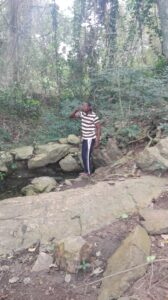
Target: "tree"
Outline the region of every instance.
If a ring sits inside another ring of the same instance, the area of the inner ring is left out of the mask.
[[[157,0],[158,7],[160,20],[161,25],[162,37],[162,49],[163,53],[167,60],[168,60],[168,1],[164,0]]]

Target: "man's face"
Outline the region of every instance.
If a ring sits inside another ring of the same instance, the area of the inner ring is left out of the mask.
[[[83,104],[82,108],[83,112],[88,113],[90,110],[90,108],[88,104],[87,103],[83,103]]]

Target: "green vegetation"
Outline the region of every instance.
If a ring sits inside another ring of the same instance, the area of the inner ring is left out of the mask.
[[[159,118],[160,128],[167,134],[168,88],[167,84],[168,70],[168,56],[165,45],[167,41],[165,34],[161,8],[166,9],[160,6],[160,1],[156,4],[156,0],[128,0],[124,1],[114,0],[99,1],[91,0],[74,0],[74,5],[71,9],[71,13],[67,14],[61,11],[54,0],[50,3],[46,0],[25,0],[21,3],[17,0],[10,1],[0,1],[0,66],[1,70],[0,79],[0,149],[8,148],[11,144],[29,144],[34,142],[43,143],[56,140],[71,133],[80,134],[80,126],[78,121],[74,122],[70,121],[68,117],[71,111],[83,101],[90,101],[101,118],[103,126],[102,143],[106,142],[108,136],[117,136],[118,140],[124,139],[127,144],[139,135],[144,122]]]

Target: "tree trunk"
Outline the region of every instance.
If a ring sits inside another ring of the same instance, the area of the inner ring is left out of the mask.
[[[160,20],[161,25],[162,37],[163,37],[162,48],[163,53],[167,60],[168,60],[168,1],[166,0],[157,0],[158,7]]]
[[[9,1],[10,15],[10,51],[12,66],[12,78],[13,82],[17,83],[18,81],[18,0],[11,0]]]

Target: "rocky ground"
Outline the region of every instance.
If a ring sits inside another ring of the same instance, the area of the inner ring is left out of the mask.
[[[39,253],[39,247],[31,247],[21,252],[16,252],[11,255],[0,259],[0,299],[21,300],[35,300],[39,299],[44,300],[48,299],[55,300],[96,300],[100,291],[101,281],[108,260],[119,246],[121,242],[133,229],[136,225],[140,223],[140,218],[138,214],[131,217],[126,217],[115,222],[107,226],[100,230],[93,232],[83,237],[88,243],[93,245],[93,249],[91,254],[89,266],[80,270],[75,274],[71,274],[67,275],[65,271],[61,271],[54,265],[44,271],[38,272],[31,272]],[[122,299],[148,300],[164,300],[168,299],[168,261],[166,261],[168,248],[168,235],[154,235],[150,237],[152,242],[151,255],[156,256],[156,262],[155,261],[149,265],[145,274],[138,279],[125,293]],[[155,209],[159,209],[163,208],[168,209],[168,192],[162,194],[159,198],[154,201],[153,205]],[[46,253],[50,250],[45,249]],[[157,260],[162,260],[158,263]]]
[[[0,300],[8,299],[15,300],[98,300],[168,300],[168,258],[167,254],[168,248],[168,194],[166,169],[168,165],[166,153],[168,140],[157,148],[152,148],[139,156],[138,162],[143,171],[140,171],[136,164],[138,153],[137,149],[129,153],[110,166],[99,168],[91,178],[79,178],[65,181],[55,187],[57,192],[46,194],[6,200],[0,203],[0,232],[1,238],[0,251]],[[144,175],[143,167],[149,164],[149,171],[154,172],[157,177]],[[31,241],[37,241],[31,245]],[[60,242],[56,244],[55,239]],[[66,239],[70,238],[70,242]]]

